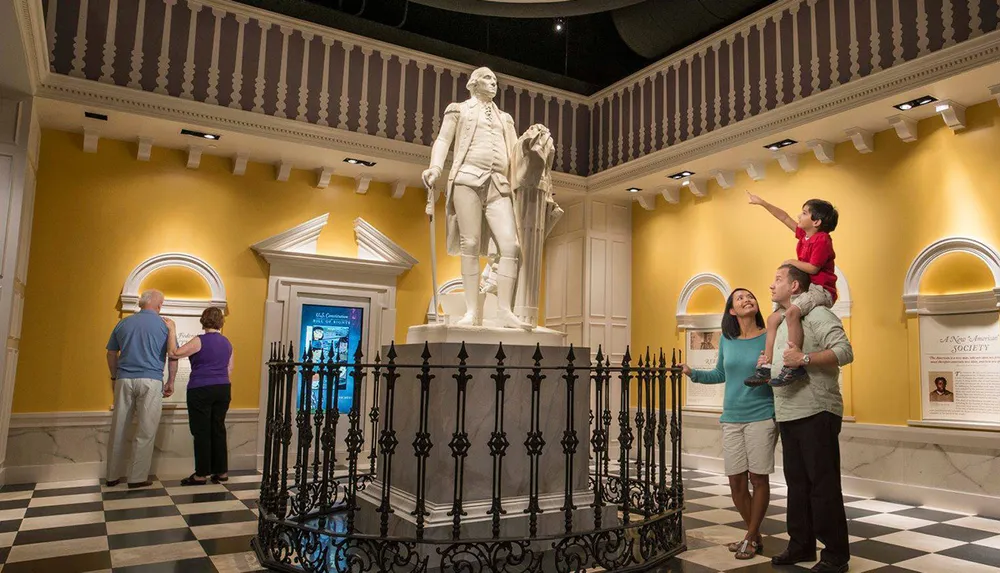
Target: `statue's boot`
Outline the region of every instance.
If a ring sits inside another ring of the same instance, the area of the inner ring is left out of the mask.
[[[482,310],[479,306],[480,277],[479,256],[473,256],[461,255],[461,266],[462,280],[467,310],[463,318],[457,321],[456,325],[461,326],[477,326],[481,325],[482,319]]]
[[[518,328],[531,331],[532,326],[518,318],[512,311],[512,301],[517,279],[517,260],[513,258],[502,257],[499,262],[497,271],[498,321],[505,328]]]

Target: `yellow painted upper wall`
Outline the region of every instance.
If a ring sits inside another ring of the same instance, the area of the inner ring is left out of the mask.
[[[920,293],[929,295],[956,294],[991,291],[994,287],[994,279],[989,267],[980,259],[974,255],[962,252],[951,252],[937,258],[927,267],[920,281]]]
[[[161,291],[166,298],[186,300],[211,299],[211,288],[199,274],[190,269],[181,267],[166,267],[150,273],[142,282],[139,289],[140,293],[149,289],[156,289]]]
[[[713,286],[707,285],[702,285],[693,292],[687,306],[687,314],[720,314],[725,310],[726,299],[718,289]]]
[[[334,177],[327,189],[314,188],[315,173],[293,170],[289,182],[276,182],[273,166],[250,163],[243,177],[232,176],[229,159],[205,155],[198,170],[186,169],[186,153],[154,147],[149,163],[135,160],[135,144],[102,139],[97,154],[84,154],[80,134],[43,130],[23,326],[13,412],[108,410],[112,400],[105,361],[105,343],[119,316],[116,309],[123,282],[133,268],[148,257],[165,252],[186,252],[206,260],[221,275],[226,287],[229,309],[226,330],[236,349],[233,408],[256,408],[258,399],[267,263],[251,252],[250,245],[329,211],[330,220],[318,239],[319,253],[356,257],[353,220],[360,215],[422,262],[398,279],[396,339],[404,338],[407,327],[424,322],[431,289],[428,224],[423,212],[425,193],[410,189],[401,200],[391,199],[387,185],[373,183],[367,195],[356,195],[352,179]],[[458,274],[458,263],[445,254],[443,202],[438,203],[438,270],[440,282]],[[170,292],[194,294],[185,278],[167,274],[148,278]]]
[[[659,201],[654,212],[633,208],[632,344],[639,347],[676,343],[675,302],[685,281],[698,272],[716,272],[731,284],[749,287],[768,309],[768,287],[780,262],[795,256],[795,237],[763,209],[746,204],[745,188],[794,214],[808,198],[818,197],[832,201],[840,211],[840,227],[832,234],[839,266],[849,279],[853,301],[851,332],[856,359],[851,374],[853,411],[858,422],[906,424],[911,383],[908,373],[911,359],[902,296],[905,274],[914,257],[928,244],[945,236],[971,235],[1000,250],[1000,179],[995,176],[997,151],[1000,147],[1000,110],[994,101],[967,108],[968,128],[955,134],[936,116],[918,123],[919,141],[904,144],[892,130],[875,134],[875,153],[860,155],[849,142],[836,147],[836,164],[823,166],[809,153],[802,155],[798,173],[784,173],[774,161],[767,164],[766,179],[754,183],[742,172],[735,187],[726,191],[712,184],[707,198],[696,198],[684,191],[678,206]],[[955,281],[969,281],[968,289],[979,290],[979,274],[953,274],[947,289],[964,288]],[[672,256],[663,257],[665,244]]]

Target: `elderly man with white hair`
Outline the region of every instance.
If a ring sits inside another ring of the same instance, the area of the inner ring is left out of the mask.
[[[114,396],[114,408],[108,445],[106,481],[109,487],[117,485],[126,477],[129,489],[150,486],[149,473],[155,438],[161,414],[162,398],[172,395],[177,366],[175,358],[169,361],[168,378],[165,385],[163,379],[168,347],[168,327],[159,315],[164,301],[163,293],[155,290],[142,292],[138,304],[140,311],[119,321],[111,334],[107,347],[107,359]],[[131,463],[126,472],[126,428],[134,408],[137,421],[137,428],[131,446]]]

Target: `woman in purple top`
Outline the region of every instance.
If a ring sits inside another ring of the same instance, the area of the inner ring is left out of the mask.
[[[220,331],[224,322],[223,312],[217,308],[208,308],[203,312],[200,321],[205,333],[195,337],[178,349],[176,339],[176,325],[167,318],[167,324],[170,331],[168,338],[169,357],[178,359],[190,357],[191,371],[187,387],[187,400],[190,429],[194,440],[195,473],[181,481],[181,485],[202,485],[210,481],[218,483],[227,481],[228,464],[225,419],[231,400],[230,374],[233,368],[233,351],[231,343]]]

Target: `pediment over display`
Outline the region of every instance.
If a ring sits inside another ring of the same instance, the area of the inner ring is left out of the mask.
[[[275,266],[280,267],[280,273],[298,276],[312,276],[319,272],[356,272],[375,275],[396,277],[420,262],[368,222],[359,217],[353,221],[358,250],[357,258],[316,254],[318,236],[329,220],[329,212],[252,245],[251,248],[268,262],[272,268],[271,274],[275,274]]]

